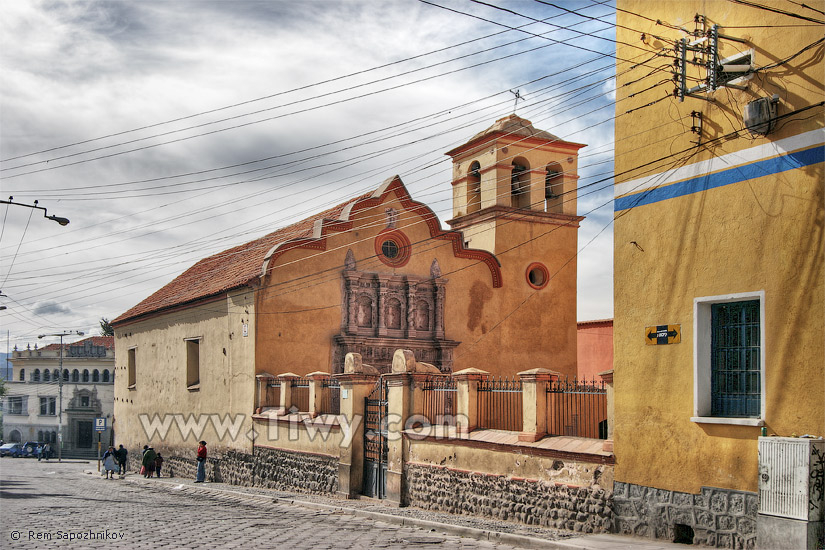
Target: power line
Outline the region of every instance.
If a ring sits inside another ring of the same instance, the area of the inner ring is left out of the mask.
[[[279,115],[163,142],[77,161],[11,175],[6,178],[13,178],[103,159],[205,136],[278,119],[363,98],[442,77],[545,48],[551,44],[541,46],[518,52],[453,70],[371,92]],[[90,153],[139,142],[154,138],[167,136],[189,130],[197,129],[289,106],[295,105],[349,91],[421,71],[475,55],[531,39],[526,38],[461,56],[425,67],[418,68],[399,74],[298,100],[268,108],[180,129],[75,153],[7,168],[0,169],[0,172],[18,169]],[[572,38],[560,41],[551,41],[557,44],[564,44]],[[528,33],[533,37],[541,37],[551,40],[545,36]],[[521,30],[515,27],[508,30]]]
[[[822,25],[825,24],[825,21],[816,19],[799,14],[776,8],[759,4],[746,0],[727,0],[731,2],[774,13],[815,23]]]
[[[420,54],[354,72],[268,95],[201,112],[135,128],[50,148],[0,160],[0,162],[5,162],[44,153],[102,140],[190,119],[266,100],[342,80],[422,58],[510,32],[509,30],[504,30]]]

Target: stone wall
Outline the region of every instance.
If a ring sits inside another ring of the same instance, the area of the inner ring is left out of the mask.
[[[262,447],[255,447],[253,455],[236,451],[210,454],[207,460],[206,471],[206,481],[227,483],[244,486],[251,486],[318,494],[332,494],[338,491],[338,458],[328,456],[316,455]],[[197,464],[193,454],[189,456],[183,456],[161,451],[165,459],[162,472],[165,477],[173,477],[195,479]],[[129,471],[136,472],[140,469],[140,453],[130,453]]]
[[[756,521],[758,509],[758,497],[756,493],[735,491],[708,487],[703,487],[700,494],[694,494],[658,489],[614,481],[614,530],[619,533],[674,541],[681,533],[677,533],[677,525],[690,527],[694,534],[692,543],[725,548],[754,548],[756,543]]]
[[[408,464],[406,468],[407,496],[410,505],[422,508],[458,514],[474,515],[589,533],[609,531],[612,524],[612,493],[596,485],[588,487],[579,487],[497,475],[472,472],[422,464]]]

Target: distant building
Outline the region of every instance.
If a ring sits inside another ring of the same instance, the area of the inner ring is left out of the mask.
[[[113,337],[98,336],[63,345],[63,369],[62,392],[63,455],[91,456],[97,452],[97,433],[94,429],[94,419],[100,417],[107,418],[107,430],[101,433],[101,442],[108,446],[112,437],[115,362]],[[60,344],[51,344],[42,348],[14,350],[10,358],[13,368],[12,380],[7,381],[7,395],[3,398],[4,414],[4,437],[7,442],[37,441],[51,444],[57,451],[60,402]]]
[[[599,380],[597,375],[613,369],[613,319],[608,319],[599,320],[583,321],[577,323],[577,375],[580,380]]]

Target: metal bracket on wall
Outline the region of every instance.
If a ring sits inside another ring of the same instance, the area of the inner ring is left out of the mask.
[[[692,111],[691,113],[692,121],[691,132],[697,134],[698,138],[694,143],[697,145],[701,145],[702,131],[702,124],[703,122],[702,113],[697,111]]]

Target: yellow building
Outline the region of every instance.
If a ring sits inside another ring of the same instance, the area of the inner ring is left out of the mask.
[[[615,167],[615,454],[615,513],[618,532],[738,548],[768,543],[764,529],[789,534],[758,511],[760,477],[757,446],[760,434],[825,436],[825,283],[822,278],[825,253],[823,76],[823,25],[825,2],[762,2],[618,0],[617,7],[617,81]]]
[[[509,376],[539,366],[573,377],[576,373],[576,255],[579,218],[576,214],[577,151],[582,147],[535,128],[526,120],[511,114],[453,151],[453,230],[444,230],[432,209],[412,199],[399,177],[389,178],[375,190],[245,244],[200,261],[163,288],[114,320],[118,375],[115,387],[115,414],[119,433],[131,446],[152,442],[170,453],[191,456],[200,438],[223,450],[251,451],[249,416],[255,408],[255,375],[342,373],[346,353],[359,353],[365,362],[387,373],[396,349],[412,349],[417,359],[449,372],[482,365],[494,374]]]

